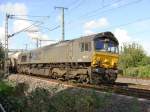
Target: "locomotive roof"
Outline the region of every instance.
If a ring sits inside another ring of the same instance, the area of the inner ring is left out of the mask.
[[[39,48],[37,48],[37,50],[44,49],[45,48],[46,50],[46,48],[52,46],[50,47],[55,46],[61,44],[63,44],[73,41],[81,39],[86,39],[84,38],[88,39],[92,39],[91,40],[98,38],[102,38],[105,37],[110,38],[110,39],[115,41],[117,45],[118,43],[119,45],[119,43],[116,37],[110,32],[101,32],[103,33],[99,33],[86,36],[83,36],[79,38],[74,38],[76,39],[62,41],[52,44]],[[36,50],[35,48],[34,50],[30,50],[32,51]]]
[[[106,37],[116,42],[116,44],[120,44],[119,43],[117,39],[113,34],[114,33],[112,33],[108,31],[106,32],[98,33],[91,35],[80,37],[81,38],[86,38],[84,37],[89,38],[90,38],[94,39]],[[78,37],[77,39],[79,39]]]

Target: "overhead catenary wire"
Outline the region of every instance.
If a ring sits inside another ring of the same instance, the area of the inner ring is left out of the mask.
[[[141,22],[145,21],[150,20],[150,17],[143,17],[145,18],[140,18],[129,22],[120,24],[118,25],[114,25],[106,28],[102,28],[101,31],[105,31],[109,29],[112,29],[119,28],[133,24],[140,22]],[[133,33],[134,34],[132,35],[137,34],[141,32],[137,32]],[[96,32],[95,31],[95,33],[96,33]],[[81,35],[80,34],[80,36],[81,36]]]
[[[21,30],[10,35],[8,36],[10,37],[20,32],[25,32],[25,31],[29,32],[29,30],[28,29],[33,27],[34,26],[38,26],[43,27],[49,30],[50,31],[52,31],[60,27],[60,26],[57,25],[57,26],[51,29],[50,29],[47,27],[41,26],[41,24],[45,24],[41,21],[34,20],[23,18],[18,17],[16,16],[20,16],[18,15],[10,15],[10,17],[11,19],[20,20],[28,21],[35,22],[24,29]],[[20,15],[21,16],[27,16],[25,15]],[[39,32],[38,30],[37,32]],[[31,16],[31,15],[30,14],[30,16]],[[41,15],[41,17],[42,17],[42,16]],[[35,31],[34,30],[34,32],[35,32]]]
[[[68,5],[66,6],[71,8],[73,6],[77,3],[78,3],[78,0],[74,0],[74,1],[68,4]]]
[[[50,16],[45,16],[33,15],[12,15],[10,16],[14,16],[17,17],[15,16],[20,17],[20,16],[23,17],[34,17],[43,18],[47,17],[45,18],[50,18]]]
[[[111,26],[107,28],[104,28],[105,30],[114,28],[118,27],[116,28],[121,27],[133,24],[138,22],[147,21],[145,20],[150,20],[150,17],[146,17],[144,18],[140,18],[133,21],[132,21],[125,23],[117,25]]]
[[[11,17],[11,19],[20,20],[29,21],[36,22],[43,23],[43,22],[35,20],[28,19],[15,17]]]
[[[81,6],[84,1],[85,0],[80,0],[77,5],[69,9],[71,10],[68,11],[71,11],[75,9],[76,9]]]
[[[47,29],[49,31],[53,31],[61,27],[59,26],[61,25],[58,25],[52,28],[47,27],[39,25],[34,25],[45,29]]]
[[[88,14],[85,16],[88,17],[93,17],[97,15],[97,13],[95,12],[102,13],[103,13],[114,10],[114,9],[118,9],[123,7],[131,5],[136,4],[142,1],[143,0],[134,0],[134,1],[126,3],[126,4],[121,5],[117,7],[112,7],[114,8],[107,9],[103,11],[98,12],[100,11],[98,10],[94,12],[91,13],[94,15],[90,15],[88,16]],[[94,13],[96,14],[93,14]]]
[[[34,23],[25,28],[12,34],[8,35],[9,38],[21,32],[25,32],[26,31],[33,26],[37,24],[37,23]],[[38,23],[40,24],[41,24],[43,23]]]
[[[91,11],[88,12],[83,15],[80,16],[80,18],[87,16],[94,13],[99,12],[97,11],[104,12],[100,10],[104,10],[102,9],[110,7],[114,4],[117,4],[121,2],[122,2],[122,0],[118,0],[112,3],[113,4],[102,5],[102,7],[100,7]]]
[[[109,11],[113,11],[114,9],[118,9],[126,6],[129,6],[129,5],[137,4],[137,3],[141,2],[142,0],[135,0],[131,2],[128,2],[129,3],[123,4],[124,5],[118,6],[118,7],[115,7],[108,9],[102,11],[97,9],[99,13],[103,14],[102,13],[104,13]],[[81,19],[85,17],[88,18],[88,19],[92,17],[97,16],[97,14],[93,14],[94,13],[96,12],[94,10],[88,13],[86,13],[86,14],[82,15],[77,18],[78,21],[80,19],[80,23],[84,23],[85,22],[85,20],[84,21],[81,21]],[[66,25],[70,25],[74,23],[77,22],[76,20],[74,21],[74,20],[69,21]],[[123,1],[122,0],[117,0],[117,2]],[[93,15],[90,15],[90,14],[93,14]],[[108,8],[109,6],[107,6]],[[112,4],[110,6],[111,6]],[[92,13],[92,12],[94,12]]]
[[[113,4],[108,4],[93,10],[82,15],[78,17],[79,19],[85,17],[90,14],[92,13],[100,10],[108,7],[113,5],[114,4],[121,2],[123,0],[118,0],[112,3]],[[69,24],[73,21],[69,21],[68,24]],[[79,7],[81,4],[78,6]],[[69,9],[69,11],[70,11],[70,10]],[[70,13],[69,12],[69,14],[70,14]],[[68,15],[67,14],[67,16],[68,16]]]

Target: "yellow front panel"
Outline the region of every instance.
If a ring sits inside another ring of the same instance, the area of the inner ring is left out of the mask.
[[[92,64],[91,62],[92,66],[91,64],[92,67],[97,67],[98,66],[104,68],[116,68],[118,66],[118,62],[119,54],[115,54],[107,52],[94,52],[92,58]]]

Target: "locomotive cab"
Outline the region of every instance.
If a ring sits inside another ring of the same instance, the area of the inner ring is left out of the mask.
[[[92,58],[91,64],[92,68],[92,72],[98,75],[101,75],[102,82],[108,82],[112,83],[116,80],[118,72],[117,68],[119,55],[119,47],[118,49],[119,44],[116,38],[112,34],[108,33],[108,36],[106,33],[103,37],[103,35],[98,35],[93,39],[94,45],[94,52]]]

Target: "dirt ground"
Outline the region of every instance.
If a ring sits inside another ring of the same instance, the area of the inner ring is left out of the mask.
[[[130,78],[118,77],[116,81],[116,82],[129,83],[142,85],[146,85],[150,87],[150,80],[143,79],[135,78]]]

